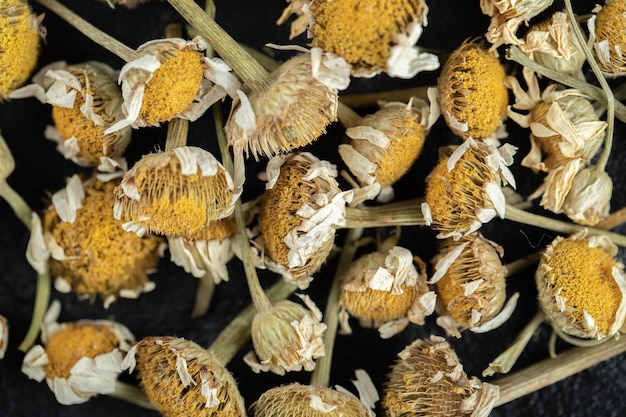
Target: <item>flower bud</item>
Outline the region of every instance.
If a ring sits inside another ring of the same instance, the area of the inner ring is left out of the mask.
[[[589,42],[593,47],[598,63],[605,76],[610,77],[618,77],[626,74],[626,56],[624,51],[626,50],[626,41],[623,33],[626,22],[626,0],[608,0],[604,6],[597,5],[592,11],[597,14],[591,16],[588,21],[589,35]]]

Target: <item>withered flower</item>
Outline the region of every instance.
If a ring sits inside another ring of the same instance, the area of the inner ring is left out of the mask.
[[[99,295],[103,300],[105,307],[120,297],[135,298],[142,292],[154,289],[154,283],[148,280],[147,275],[154,270],[158,262],[161,240],[153,236],[140,237],[123,229],[120,221],[113,218],[112,210],[115,184],[94,179],[82,182],[76,175],[68,180],[67,187],[52,195],[52,204],[44,213],[41,223],[37,219],[34,223],[28,255],[30,260],[36,259],[35,269],[40,271],[43,263],[48,262],[51,273],[55,278],[55,288],[62,292],[74,292],[81,298],[93,298]]]
[[[130,349],[122,364],[122,368],[132,372],[137,367],[140,385],[150,400],[162,414],[169,417],[192,416],[196,417],[207,416],[245,416],[245,405],[233,377],[211,352],[204,349],[195,343],[181,338],[167,337],[145,337]]]
[[[124,229],[136,232],[140,236],[147,232],[172,236],[180,236],[190,240],[201,238],[208,223],[230,216],[234,209],[234,203],[239,196],[240,189],[233,181],[230,175],[216,158],[206,150],[191,146],[182,146],[168,151],[149,154],[144,156],[128,171],[115,191],[116,199],[113,209],[115,218],[122,220]]]
[[[292,12],[301,16],[292,24],[291,39],[306,30],[313,39],[311,45],[342,57],[351,65],[352,75],[358,77],[371,77],[383,71],[393,77],[412,78],[420,71],[436,70],[439,66],[439,60],[435,55],[421,51],[415,46],[427,24],[428,8],[424,0],[387,0],[382,2],[369,0],[348,0],[336,1],[314,0],[306,4],[299,0],[289,0],[289,5],[277,23],[283,23]]]
[[[434,291],[429,291],[426,281],[425,264],[408,250],[397,245],[387,250],[379,250],[363,256],[353,262],[346,272],[342,284],[339,302],[342,310],[339,314],[343,332],[349,332],[348,313],[357,318],[362,326],[378,328],[382,338],[388,338],[400,332],[411,322],[423,325],[426,317],[434,312],[436,297]],[[419,265],[419,271],[414,265],[414,261]]]
[[[516,306],[517,295],[513,296],[504,308],[506,294],[505,271],[500,259],[504,250],[495,243],[486,239],[479,232],[474,232],[456,241],[449,239],[445,240],[433,260],[435,264],[435,273],[429,282],[435,284],[439,305],[437,323],[445,329],[448,334],[460,337],[460,330],[469,329],[474,332],[486,332],[498,327],[509,318]]]
[[[485,49],[478,40],[467,40],[453,52],[443,66],[438,81],[439,101],[442,113],[447,124],[454,133],[465,139],[469,137],[476,139],[483,139],[495,134],[505,118],[508,101],[508,92],[504,85],[505,73],[504,68],[495,54]]]
[[[606,218],[609,214],[610,210],[610,202],[612,195],[613,187],[613,183],[610,177],[604,170],[595,166],[582,169],[574,176],[571,183],[571,187],[563,203],[562,208],[563,212],[571,219],[577,223],[591,226],[595,225]]]
[[[589,42],[593,47],[600,68],[605,76],[610,77],[618,77],[626,74],[626,44],[624,30],[626,23],[626,0],[607,0],[604,6],[598,5],[592,10],[595,14],[590,17],[588,21],[589,35]]]
[[[39,54],[39,46],[40,38],[45,32],[44,28],[40,26],[43,15],[38,17],[34,15],[28,4],[22,0],[5,0],[0,5],[0,102],[8,98],[11,91],[20,86],[27,80],[36,65]]]
[[[60,303],[56,299],[51,304],[42,324],[41,337],[43,344],[32,347],[25,355],[21,369],[29,378],[40,382],[45,378],[48,385],[55,395],[58,402],[65,405],[84,403],[94,396],[100,394],[114,393],[117,377],[122,371],[122,362],[124,355],[131,347],[134,342],[134,337],[126,327],[116,322],[105,320],[83,320],[67,323],[56,323],[60,310]]]
[[[560,236],[547,246],[542,255],[535,277],[540,305],[547,317],[555,327],[569,335],[584,338],[602,339],[616,335],[626,318],[626,277],[623,264],[616,260],[617,247],[604,236],[587,236],[586,230],[566,238]]]
[[[314,274],[324,263],[333,246],[335,234],[335,228],[345,224],[345,204],[352,199],[352,191],[342,192],[339,188],[336,179],[337,171],[335,166],[308,153],[294,153],[284,156],[276,156],[269,161],[266,169],[268,180],[259,216],[261,228],[261,238],[258,243],[265,251],[265,261],[269,269],[279,273],[287,280],[296,284],[302,289],[307,288]]]
[[[239,151],[250,153],[256,158],[261,155],[270,157],[277,154],[286,153],[294,149],[302,147],[316,140],[337,117],[338,89],[345,89],[349,83],[349,76],[343,60],[323,54],[319,47],[307,52],[299,54],[284,63],[271,73],[272,83],[265,92],[251,91],[244,86],[244,90],[239,90],[234,99],[230,116],[226,124],[225,129],[229,144]]]
[[[421,206],[426,222],[439,232],[438,238],[452,237],[457,240],[461,237],[479,229],[482,224],[488,222],[497,215],[504,218],[506,201],[501,185],[511,184],[514,188],[515,180],[508,167],[512,162],[516,147],[506,144],[497,149],[484,143],[469,138],[449,155],[443,155],[439,162],[427,178],[425,201]]]
[[[322,313],[307,295],[299,295],[305,304],[307,308],[299,304],[286,300],[281,301],[273,305],[269,311],[258,313],[253,319],[251,332],[255,353],[251,352],[243,359],[256,373],[270,371],[279,375],[284,375],[285,371],[312,371],[315,367],[314,359],[325,355],[323,335],[327,325],[321,323]]]
[[[386,416],[421,416],[425,417],[470,415],[474,417],[488,417],[499,396],[498,386],[482,382],[476,377],[468,378],[456,354],[445,339],[433,335],[429,339],[418,339],[398,354],[398,359],[394,365],[384,385],[382,404]]]

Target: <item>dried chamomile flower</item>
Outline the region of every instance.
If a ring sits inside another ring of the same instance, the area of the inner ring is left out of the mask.
[[[325,387],[293,383],[273,388],[263,393],[251,407],[254,413],[254,417],[289,417],[293,416],[306,417],[374,417],[373,409],[375,404],[380,398],[370,378],[364,370],[355,370],[357,379],[352,381],[359,391],[359,398],[346,389],[337,385],[335,389]]]
[[[572,220],[577,223],[589,226],[593,226],[608,217],[610,210],[610,202],[613,190],[613,183],[610,177],[605,171],[595,166],[582,169],[576,173],[571,182],[571,186],[561,207],[562,211]]]
[[[552,325],[565,333],[576,337],[601,339],[615,335],[623,324],[626,316],[626,276],[624,272],[624,265],[616,260],[617,247],[604,236],[586,236],[586,230],[566,238],[558,237],[545,248],[535,275],[540,305]]]
[[[150,41],[140,46],[137,50],[138,58],[125,64],[120,73],[119,82],[122,86],[122,94],[124,101],[122,109],[126,117],[107,129],[104,133],[111,133],[129,125],[133,127],[156,126],[175,117],[191,120],[196,120],[214,103],[224,98],[227,94],[233,97],[240,84],[227,65],[221,59],[205,57],[202,52],[207,48],[206,42],[199,36],[190,41],[177,38],[170,38]]]
[[[248,353],[244,359],[255,373],[270,371],[279,375],[284,375],[286,371],[312,371],[315,367],[314,359],[325,355],[323,336],[326,326],[321,322],[322,313],[307,295],[299,295],[305,304],[307,308],[297,303],[288,300],[284,300],[277,303],[268,311],[258,313],[253,319],[251,331],[252,340],[255,352]]]
[[[201,148],[190,146],[182,146],[168,151],[149,154],[144,156],[128,171],[115,191],[116,199],[113,209],[114,217],[122,220],[124,229],[136,232],[140,236],[147,232],[172,236],[180,236],[189,240],[200,238],[210,222],[227,217],[233,213],[234,204],[240,193],[240,187],[236,185],[221,163],[209,152]],[[235,169],[242,170],[242,166]]]
[[[226,265],[234,256],[234,246],[239,245],[236,241],[237,228],[234,216],[226,218],[209,222],[207,226],[200,231],[194,240],[189,240],[179,236],[167,236],[168,246],[171,255],[171,259],[175,264],[184,268],[185,272],[190,273],[197,278],[202,278],[208,273],[212,276],[216,285],[223,280],[228,282],[229,276]]]
[[[393,77],[412,78],[419,72],[433,70],[439,68],[439,61],[436,55],[423,52],[415,46],[427,24],[428,7],[423,0],[388,0],[384,1],[364,0],[345,0],[337,1],[315,0],[305,4],[296,0],[289,5],[278,23],[282,23],[291,12],[301,15],[293,24],[291,38],[305,31],[308,22],[308,33],[312,40],[311,45],[342,57],[352,66],[352,75],[358,77],[371,77],[379,73],[384,72]]]
[[[114,194],[115,182],[104,182],[94,179],[82,183],[78,176],[69,179],[66,187],[52,196],[52,205],[44,212],[41,223],[36,222],[28,249],[37,253],[29,255],[49,263],[51,274],[56,277],[55,288],[62,292],[74,292],[81,298],[94,298],[99,295],[107,307],[118,297],[135,298],[142,292],[154,289],[154,283],[148,280],[147,275],[154,270],[158,262],[161,243],[161,239],[154,236],[140,237],[123,229],[120,221],[115,219],[111,209],[114,203]]]
[[[433,313],[436,299],[435,291],[430,291],[426,282],[425,265],[418,257],[414,258],[410,251],[397,245],[387,250],[380,250],[363,256],[352,263],[346,272],[342,282],[339,301],[341,308],[340,317],[343,332],[350,332],[348,314],[357,318],[362,326],[378,328],[382,338],[388,338],[400,332],[411,322],[421,325],[425,323],[425,317]],[[414,265],[414,261],[419,265],[419,272]]]
[[[192,416],[196,417],[207,416],[245,416],[245,405],[233,377],[211,352],[204,349],[195,343],[181,338],[167,337],[146,337],[133,346],[124,359],[122,367],[132,372],[136,365],[141,386],[152,403],[167,417]]]
[[[4,358],[8,345],[9,331],[9,327],[8,320],[4,316],[0,315],[0,359]]]
[[[571,25],[566,13],[562,12],[556,12],[546,20],[531,26],[526,34],[524,43],[519,45],[519,49],[534,61],[546,67],[562,73],[579,73],[585,61],[585,55]]]
[[[377,183],[380,189],[379,200],[386,201],[390,200],[393,195],[393,191],[390,186],[407,172],[420,155],[423,147],[426,133],[429,127],[428,106],[415,100],[405,104],[396,102],[386,103],[380,110],[363,118],[358,126],[347,128],[346,133],[351,140],[349,144],[343,144],[339,146],[339,153],[350,170],[357,178],[361,186],[370,186]]]
[[[337,170],[335,166],[325,161],[320,160],[310,153],[293,153],[285,156],[276,156],[269,161],[266,168],[268,180],[259,215],[261,234],[258,244],[265,250],[265,262],[269,269],[281,274],[285,279],[296,284],[302,289],[307,288],[314,274],[324,263],[333,246],[336,228],[345,224],[344,212],[346,203],[352,200],[352,191],[342,192],[339,188],[336,180]]]
[[[8,98],[11,91],[20,86],[27,80],[37,63],[39,52],[39,41],[45,30],[40,26],[43,16],[35,16],[27,3],[21,0],[5,0],[0,3],[0,102]]]
[[[499,397],[499,390],[498,386],[482,382],[476,377],[468,378],[456,354],[444,338],[432,335],[429,339],[418,339],[401,351],[384,385],[382,404],[386,417],[401,416],[458,416],[487,417],[491,411]]]
[[[536,16],[548,8],[553,2],[553,0],[480,0],[480,5],[483,13],[491,17],[490,25],[485,36],[488,41],[494,45],[489,49],[494,50],[503,44],[511,44],[515,45],[524,44],[523,40],[519,39],[516,35],[517,30],[522,23],[527,25],[530,19]]]
[[[44,378],[60,404],[68,405],[84,403],[94,396],[100,394],[108,394],[114,392],[117,378],[122,371],[122,362],[124,355],[135,342],[133,335],[126,327],[119,323],[107,320],[83,320],[67,323],[56,323],[61,307],[57,299],[51,304],[42,324],[41,337],[43,344],[32,347],[25,355],[21,370],[31,379],[41,382]]]
[[[504,308],[506,294],[505,271],[500,259],[503,251],[499,245],[486,239],[477,231],[456,241],[449,239],[445,240],[434,259],[435,273],[429,282],[435,284],[439,305],[437,323],[445,329],[448,334],[460,337],[460,330],[469,329],[474,332],[486,332],[498,327],[510,317],[516,305],[517,295],[513,296]]]
[[[626,55],[624,54],[626,50],[626,0],[607,0],[604,6],[597,5],[592,11],[596,14],[591,16],[588,21],[589,37],[589,42],[593,47],[598,63],[604,75],[608,77],[618,77],[626,74]]]
[[[488,222],[497,215],[503,219],[505,212],[506,200],[501,185],[509,184],[515,188],[515,180],[508,167],[512,163],[516,148],[509,144],[496,148],[469,138],[449,155],[443,155],[439,162],[426,179],[426,190],[425,201],[421,206],[426,223],[440,232],[437,237],[442,238],[453,237],[456,241],[461,237],[479,229],[482,224]]]
[[[345,89],[349,83],[349,74],[342,59],[325,54],[317,47],[309,52],[298,54],[281,65],[271,73],[272,83],[264,92],[251,91],[244,87],[245,91],[239,90],[234,99],[230,116],[225,126],[225,130],[229,144],[235,148],[251,154],[256,158],[261,155],[270,157],[277,154],[285,153],[313,142],[324,133],[327,126],[337,118],[338,89]]]
[[[115,159],[121,157],[131,139],[131,128],[127,127],[109,134],[103,133],[107,128],[124,118],[121,108],[122,104],[122,97],[116,82],[116,71],[105,64],[93,61],[68,66],[65,62],[55,62],[44,67],[33,77],[34,84],[23,87],[13,92],[11,98],[37,97],[41,102],[51,104],[54,127],[50,126],[45,130],[45,136],[58,143],[58,150],[67,158],[82,166],[97,166],[103,157]]]
[[[438,81],[439,102],[442,113],[450,129],[456,134],[465,139],[469,137],[476,139],[487,138],[495,133],[505,119],[508,101],[508,92],[503,83],[506,75],[504,68],[495,54],[485,49],[478,40],[467,40],[453,52],[443,66]]]
[[[551,84],[544,91],[540,90],[537,78],[531,70],[526,68],[522,71],[529,91],[524,91],[515,77],[507,77],[505,83],[515,94],[515,104],[508,111],[509,117],[521,126],[530,129],[531,151],[520,163],[536,171],[549,172],[563,166],[576,159],[581,159],[585,162],[593,158],[602,144],[605,136],[606,122],[599,120],[588,98],[576,89],[561,89],[558,84]],[[511,109],[522,110],[525,114],[519,113]]]

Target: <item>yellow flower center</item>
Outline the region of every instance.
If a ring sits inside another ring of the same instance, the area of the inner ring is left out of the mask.
[[[573,309],[572,313],[578,322],[584,322],[583,310],[592,316],[600,332],[608,335],[611,326],[615,323],[617,310],[622,300],[622,294],[612,274],[612,269],[615,265],[614,259],[600,247],[592,247],[584,240],[571,240],[567,239],[560,242],[554,249],[553,254],[547,262],[551,269],[549,282],[554,282],[554,288],[562,288],[560,296],[565,297],[565,305]]]
[[[147,279],[147,271],[155,267],[158,261],[158,247],[160,240],[153,236],[139,237],[134,233],[124,231],[119,220],[114,219],[112,209],[114,202],[114,182],[105,183],[96,181],[89,186],[85,186],[85,197],[82,202],[83,207],[77,211],[74,223],[60,221],[55,209],[48,210],[43,217],[43,229],[50,232],[56,241],[64,250],[65,255],[70,258],[60,261],[50,260],[52,275],[64,277],[78,294],[101,295],[104,299],[109,295],[117,295],[122,288],[136,290],[142,288]]]
[[[198,232],[196,239],[199,240],[213,240],[222,241],[237,234],[237,227],[235,218],[231,216],[220,220],[212,221],[204,228]]]
[[[0,6],[0,101],[6,99],[11,91],[20,86],[26,81],[37,63],[39,48],[39,35],[37,29],[36,17],[32,13],[28,5],[19,0],[4,0]]]
[[[595,34],[598,42],[608,41],[610,45],[619,46],[623,52],[626,47],[626,30],[625,28],[626,20],[625,16],[626,12],[626,1],[622,0],[607,1],[597,15]]]
[[[375,290],[368,288],[363,291],[350,291],[342,290],[340,298],[340,302],[348,311],[351,315],[360,319],[372,320],[377,323],[383,323],[398,319],[406,316],[409,309],[415,300],[417,294],[416,287],[404,287],[402,293],[398,294],[394,294],[389,291]]]
[[[463,137],[484,138],[494,133],[506,116],[508,101],[508,92],[504,85],[505,71],[497,57],[476,43],[466,42],[451,55],[442,70],[438,86],[441,96],[441,107],[446,119],[451,115],[459,122],[467,124],[468,130],[464,132],[452,126],[455,133]]]
[[[61,378],[68,378],[72,367],[83,357],[94,358],[99,355],[113,351],[119,345],[119,341],[112,331],[106,326],[83,323],[72,323],[55,333],[49,340],[45,348],[49,361],[45,367],[46,379]]]
[[[199,52],[185,50],[178,53],[161,64],[145,87],[140,115],[145,119],[147,124],[151,125],[170,120],[177,114],[186,110],[198,94],[204,75],[204,69],[202,63],[203,57]]]
[[[402,32],[415,16],[422,16],[423,1],[413,0],[346,0],[338,1],[316,0],[309,5],[316,23],[310,28],[314,35],[312,46],[316,46],[339,55],[352,65],[375,71],[384,70],[389,57],[394,35]]]

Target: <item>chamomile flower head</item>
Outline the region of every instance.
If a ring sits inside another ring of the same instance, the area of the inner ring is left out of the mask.
[[[426,222],[439,232],[438,238],[452,237],[456,240],[479,229],[482,224],[488,222],[497,215],[504,218],[506,201],[501,186],[508,183],[515,188],[515,180],[508,167],[512,163],[516,148],[508,144],[496,148],[481,142],[468,138],[463,144],[455,148],[453,152],[442,156],[439,162],[426,179],[426,194],[422,209]]]
[[[37,97],[42,103],[52,104],[52,116],[55,126],[49,126],[44,133],[46,137],[58,143],[58,150],[67,158],[82,166],[97,166],[103,157],[115,159],[121,157],[131,139],[131,128],[127,127],[109,134],[103,133],[107,128],[124,118],[121,108],[122,104],[122,97],[116,82],[116,71],[105,64],[93,61],[83,63],[68,65],[64,62],[55,62],[44,67],[33,77],[34,84],[28,85],[13,92],[11,98]]]
[[[483,13],[491,17],[491,21],[485,37],[492,45],[491,50],[496,50],[500,45],[507,44],[519,45],[525,42],[518,38],[516,33],[520,25],[523,23],[527,25],[530,19],[536,16],[548,8],[553,2],[553,0],[481,0],[480,5]]]
[[[346,133],[351,140],[349,144],[343,144],[339,146],[339,152],[343,160],[362,186],[369,186],[376,183],[382,189],[388,188],[407,172],[420,155],[424,144],[428,120],[427,113],[429,107],[424,105],[421,109],[416,106],[423,103],[411,102],[407,104],[394,102],[385,104],[380,110],[363,118],[358,126],[348,128]]]
[[[325,387],[292,383],[273,388],[263,393],[251,407],[255,417],[289,417],[293,416],[306,417],[374,417],[373,409],[375,404],[380,398],[370,378],[364,370],[359,369],[355,371],[357,379],[352,381],[360,393],[358,398],[348,390],[340,386],[336,386],[336,389]]]
[[[60,404],[68,405],[84,403],[94,396],[100,394],[108,394],[114,392],[117,378],[122,371],[122,362],[124,355],[134,343],[134,336],[126,327],[119,323],[107,320],[83,320],[67,323],[56,323],[61,307],[56,299],[51,305],[42,322],[41,335],[43,345],[36,345],[27,352],[22,362],[22,370],[29,378],[41,382],[44,378]]]
[[[178,38],[172,38],[150,41],[140,46],[137,50],[138,57],[123,66],[118,81],[121,85],[124,102],[121,108],[126,117],[108,128],[104,133],[111,133],[129,125],[133,127],[157,126],[176,117],[193,121],[200,117],[212,104],[224,98],[227,94],[233,96],[240,85],[236,77],[231,73],[231,69],[219,58],[207,58],[202,53],[208,46],[200,36],[188,41]]]
[[[589,35],[589,42],[592,46],[598,63],[605,76],[610,77],[618,77],[626,74],[626,0],[607,0],[604,6],[597,5],[593,10],[595,14],[590,17],[588,21]]]
[[[533,72],[525,68],[523,74],[528,88],[525,92],[514,77],[507,77],[505,82],[515,96],[515,102],[508,112],[509,117],[523,127],[530,128],[531,151],[520,163],[534,170],[547,172],[563,166],[576,159],[588,161],[594,157],[604,140],[606,122],[599,119],[587,97],[575,89],[563,89],[553,83],[541,92],[537,78]],[[523,111],[527,114],[518,113],[512,109]]]
[[[292,38],[307,29],[305,22],[308,23],[308,32],[312,40],[311,45],[337,55],[346,60],[352,67],[352,75],[358,77],[371,77],[379,73],[384,72],[393,77],[412,78],[420,71],[436,70],[439,66],[439,61],[435,55],[421,51],[415,46],[427,24],[428,7],[423,0],[387,0],[383,1],[367,0],[346,0],[337,1],[315,0],[298,8],[302,2],[292,2],[279,21],[284,21],[288,13],[296,13],[309,18],[299,17],[292,28]]]
[[[596,167],[588,167],[581,170],[573,177],[569,191],[566,196],[562,206],[562,211],[572,220],[577,223],[589,226],[593,226],[608,217],[610,210],[610,202],[612,195],[613,187],[613,183],[609,175],[603,170]]]
[[[236,221],[232,215],[223,219],[212,221],[202,230],[194,240],[189,240],[179,236],[168,236],[168,248],[170,252],[172,261],[177,265],[183,267],[186,272],[197,278],[201,278],[209,272],[216,284],[222,281],[228,281],[229,277],[226,265],[234,256],[233,246],[238,244],[234,239],[237,233]]]
[[[342,309],[340,313],[342,327],[345,332],[349,332],[348,314],[357,318],[362,326],[378,328],[382,338],[388,338],[400,332],[411,322],[423,325],[426,317],[434,312],[436,297],[434,291],[430,291],[426,282],[425,265],[419,258],[414,258],[410,251],[399,246],[395,246],[387,250],[381,250],[367,254],[354,261],[347,270],[342,282],[339,302]],[[418,264],[419,270],[415,267],[414,262]]]
[[[136,298],[141,292],[153,290],[154,284],[146,277],[158,264],[161,240],[153,236],[140,237],[123,229],[120,221],[113,218],[112,209],[114,202],[114,194],[115,182],[104,182],[94,179],[83,182],[76,176],[70,178],[65,188],[52,195],[52,204],[43,214],[41,222],[36,217],[28,250],[29,259],[38,259],[35,270],[43,270],[47,261],[55,281],[55,288],[62,292],[74,292],[81,298],[94,298],[99,295],[106,307],[119,297]]]
[[[463,138],[483,139],[493,135],[505,119],[508,101],[508,92],[503,83],[506,75],[504,68],[495,54],[485,49],[479,40],[467,40],[453,52],[443,66],[438,81],[441,111],[447,124],[454,133]]]
[[[40,25],[42,17],[35,16],[27,3],[22,0],[5,0],[0,5],[0,101],[7,100],[11,91],[25,83],[38,62],[40,37],[45,32]]]
[[[15,161],[11,152],[5,140],[0,133],[0,183],[4,182],[11,174],[15,168]]]
[[[113,209],[115,218],[122,220],[124,229],[134,231],[141,236],[147,232],[172,236],[180,236],[190,240],[201,238],[208,224],[213,221],[228,217],[234,211],[234,203],[239,196],[238,190],[229,174],[222,165],[211,153],[198,147],[184,146],[167,151],[145,155],[128,171],[115,191],[116,199]]]
[[[499,390],[498,386],[482,382],[476,377],[468,377],[456,354],[444,338],[432,335],[429,339],[418,339],[401,351],[384,385],[383,391],[382,406],[387,417],[402,416],[458,416],[487,417],[491,411],[499,397]]]
[[[302,289],[307,288],[314,274],[324,263],[333,246],[336,228],[345,225],[344,211],[346,203],[352,201],[352,191],[342,192],[339,188],[336,179],[337,171],[335,166],[308,153],[294,153],[284,156],[276,156],[269,161],[266,169],[268,180],[259,215],[259,221],[261,228],[261,245],[265,252],[265,260],[268,268],[281,274],[287,280],[296,284]]]
[[[534,61],[546,67],[562,73],[578,73],[581,69],[586,59],[584,53],[571,25],[566,13],[557,11],[547,19],[531,26],[525,36],[524,43],[519,45],[519,49],[530,58]]]
[[[566,238],[558,236],[543,252],[535,277],[541,307],[553,326],[569,335],[584,338],[602,339],[615,335],[623,324],[626,316],[626,277],[623,264],[616,260],[617,248],[609,239],[603,236],[587,236],[586,230]]]
[[[230,116],[224,129],[230,146],[258,158],[260,154],[269,157],[302,147],[314,141],[325,132],[326,127],[337,118],[338,89],[345,89],[349,83],[349,74],[342,59],[325,54],[317,47],[309,52],[298,54],[281,65],[271,73],[273,83],[264,91],[239,90],[234,100]]]
[[[145,337],[130,349],[121,366],[131,372],[136,368],[141,386],[150,400],[165,417],[191,416],[198,417],[218,416],[229,417],[242,417],[246,415],[244,402],[233,377],[214,355],[193,342],[181,338],[167,337]]]
[[[277,302],[268,312],[261,312],[254,316],[251,330],[252,340],[255,352],[250,352],[244,359],[249,366],[257,373],[270,371],[281,376],[287,371],[312,371],[315,367],[315,359],[325,355],[323,336],[326,326],[321,322],[322,313],[308,296],[300,296],[306,306],[287,300]]]
[[[460,337],[459,330],[469,329],[475,332],[486,332],[499,326],[509,318],[516,304],[517,295],[504,307],[506,295],[505,270],[500,259],[503,251],[500,246],[484,238],[481,234],[475,232],[456,241],[449,239],[445,240],[433,261],[435,265],[435,273],[430,282],[435,284],[439,305],[439,316],[437,321],[448,333]]]

